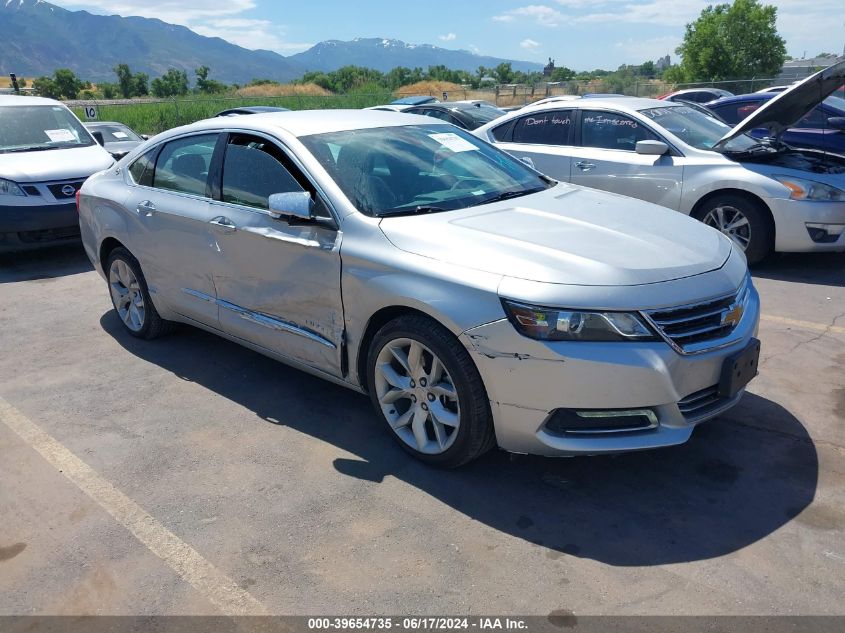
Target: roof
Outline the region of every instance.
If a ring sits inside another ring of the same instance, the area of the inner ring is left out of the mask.
[[[593,109],[599,109],[606,106],[637,111],[657,107],[669,107],[681,104],[676,104],[662,100],[634,97],[609,97],[598,99],[580,99],[548,102],[537,105],[529,105],[517,111],[521,113],[564,108]]]
[[[35,97],[14,95],[0,95],[0,106],[55,105],[63,105],[58,101],[51,99],[39,97]]]
[[[186,131],[224,129],[234,127],[272,133],[280,130],[297,137],[315,134],[350,130],[420,124],[432,125],[432,119],[426,116],[376,110],[304,110],[300,111],[261,113],[243,117],[224,117],[208,119],[168,131],[181,134]]]

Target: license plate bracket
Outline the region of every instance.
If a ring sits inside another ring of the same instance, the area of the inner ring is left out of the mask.
[[[718,395],[723,398],[730,398],[734,396],[750,382],[758,373],[758,368],[761,345],[759,339],[753,338],[749,344],[744,350],[726,359],[723,364],[718,390]]]

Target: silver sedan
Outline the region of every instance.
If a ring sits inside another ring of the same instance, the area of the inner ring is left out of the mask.
[[[528,159],[538,170],[560,180],[642,199],[688,214],[722,231],[744,251],[750,263],[758,262],[771,252],[845,251],[845,157],[786,146],[779,141],[780,134],[838,86],[845,75],[845,62],[810,78],[778,96],[733,129],[693,104],[627,97],[573,100],[526,107],[475,130],[475,134],[520,158]],[[758,127],[772,129],[772,140],[759,141],[742,133]]]
[[[496,445],[510,451],[548,455],[594,454],[660,447],[686,442],[696,425],[735,405],[756,373],[759,301],[741,252],[721,233],[656,205],[558,183],[458,128],[425,117],[374,111],[283,112],[204,121],[157,136],[113,167],[86,181],[78,203],[85,252],[105,279],[117,314],[130,335],[150,339],[170,331],[176,322],[197,326],[321,377],[369,395],[377,415],[404,449],[428,463],[449,467],[463,464]]]

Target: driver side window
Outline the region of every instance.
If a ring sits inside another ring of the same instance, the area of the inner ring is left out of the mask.
[[[628,116],[613,112],[606,112],[585,110],[582,114],[581,125],[581,134],[582,146],[588,147],[628,151],[635,151],[637,142],[644,140],[659,140],[657,136],[647,129],[639,122]]]
[[[240,134],[231,134],[223,162],[222,187],[222,198],[224,202],[262,209],[269,209],[269,195],[276,193],[301,192],[306,190],[291,173],[292,166],[286,155],[273,143],[263,138]]]

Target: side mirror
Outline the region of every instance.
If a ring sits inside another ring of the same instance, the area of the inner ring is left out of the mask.
[[[269,211],[272,216],[276,218],[284,217],[294,218],[302,220],[309,220],[313,219],[313,215],[314,201],[309,192],[286,192],[273,194],[269,195]]]
[[[104,146],[105,142],[103,134],[101,131],[94,131],[91,133],[95,140],[100,146]]]
[[[636,143],[635,149],[636,153],[643,155],[651,155],[660,156],[666,154],[669,150],[669,146],[664,142],[652,140],[643,140]]]
[[[845,131],[845,117],[831,117],[827,119],[827,123],[830,128],[836,129],[841,131]]]
[[[522,156],[519,160],[528,166],[533,169],[537,169],[536,168],[533,161],[530,157],[526,156]]]

